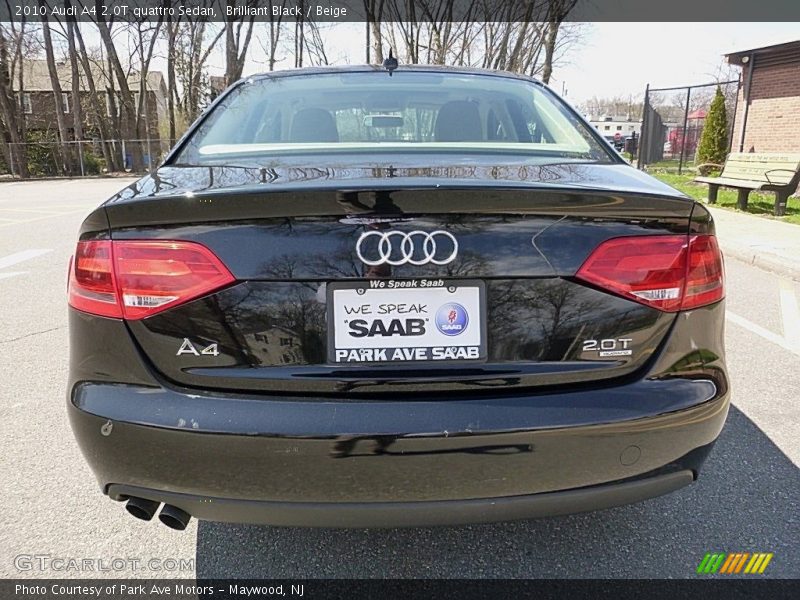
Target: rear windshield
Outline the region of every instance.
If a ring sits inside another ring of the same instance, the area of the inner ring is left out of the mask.
[[[257,78],[239,86],[220,103],[193,135],[173,162],[183,164],[223,164],[249,162],[270,163],[290,155],[358,153],[376,157],[383,153],[492,154],[531,156],[569,160],[611,162],[608,153],[584,124],[559,99],[541,85],[512,78],[474,74],[397,71],[390,77],[385,71],[313,74]]]

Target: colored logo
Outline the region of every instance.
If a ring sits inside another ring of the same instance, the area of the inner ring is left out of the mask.
[[[469,322],[469,318],[466,310],[462,305],[455,303],[447,303],[438,309],[435,319],[437,329],[445,335],[452,336],[458,335],[465,331]]]
[[[697,574],[762,574],[773,557],[773,553],[755,553],[740,552],[736,553],[706,553],[696,570]]]

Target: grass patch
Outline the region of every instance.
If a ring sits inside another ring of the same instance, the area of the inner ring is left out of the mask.
[[[665,171],[668,173],[677,173],[680,162],[680,158],[665,158],[647,165],[647,172],[649,173],[653,171]],[[683,162],[682,170],[684,175],[688,172],[694,173],[694,156],[689,157],[684,157]]]
[[[751,214],[766,216],[777,220],[800,225],[800,199],[793,197],[789,198],[786,209],[786,217],[776,217],[772,216],[774,208],[775,197],[774,193],[765,193],[752,191],[749,197],[747,212]],[[650,174],[667,184],[700,201],[707,201],[708,185],[691,182],[695,174],[680,174],[657,172]],[[729,209],[736,209],[738,190],[719,187],[718,198],[716,206]]]

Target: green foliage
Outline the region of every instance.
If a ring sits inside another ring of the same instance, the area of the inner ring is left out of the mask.
[[[720,164],[724,163],[728,149],[728,126],[725,103],[725,98],[719,86],[718,86],[707,116],[698,148],[696,162],[697,164],[710,163]]]
[[[31,177],[43,177],[59,175],[60,171],[58,167],[57,144],[57,139],[56,134],[48,131],[27,130],[27,138],[26,155],[29,173]]]
[[[750,214],[762,215],[767,218],[800,225],[800,198],[789,197],[785,217],[772,217],[774,206],[774,194],[769,192],[754,192],[750,194],[747,210]],[[693,182],[694,174],[652,173],[652,175],[671,186],[700,201],[705,202],[708,194],[708,185]],[[737,191],[733,189],[719,188],[717,207],[735,210],[737,206]]]
[[[99,175],[105,168],[105,161],[103,158],[96,155],[90,150],[83,150],[83,159],[84,171],[86,175]]]

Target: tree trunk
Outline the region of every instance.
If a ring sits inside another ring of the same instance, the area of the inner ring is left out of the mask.
[[[24,144],[26,140],[24,134],[24,116],[21,106],[21,98],[19,104],[15,98],[12,83],[13,74],[9,66],[9,61],[7,41],[4,35],[0,32],[0,110],[6,129],[5,133],[10,143],[6,152],[9,158],[9,168],[22,179],[29,176],[27,164],[27,155]]]
[[[42,34],[44,42],[46,56],[46,60],[54,99],[55,113],[61,149],[60,156],[62,174],[69,174],[72,170],[70,153],[66,143],[68,138],[65,115],[63,109],[62,90],[55,61],[54,53],[49,23],[46,17],[42,16],[41,20],[42,24]],[[44,9],[47,5],[41,0],[38,4]]]
[[[167,24],[168,39],[167,58],[167,102],[169,126],[169,143],[171,148],[176,143],[175,100],[176,89],[175,82],[175,64],[176,42],[179,24],[172,22],[170,17]]]
[[[132,140],[132,135],[136,128],[136,108],[134,99],[128,83],[127,78],[119,58],[107,22],[98,16],[96,24],[106,50],[109,67],[112,73],[111,80],[116,79],[119,86],[120,96],[122,106],[119,131],[121,139]],[[132,170],[141,170],[143,162],[140,148],[135,147],[131,148]],[[98,14],[102,14],[102,3],[98,0],[94,3],[98,8]]]
[[[552,75],[553,65],[553,61],[556,45],[558,30],[561,23],[554,20],[551,20],[548,25],[545,35],[544,47],[545,55],[541,78],[543,83],[548,84]]]
[[[367,18],[367,22],[366,26],[371,38],[372,55],[371,60],[373,64],[382,64],[384,59],[383,50],[383,40],[381,26],[384,4],[385,0],[364,0],[364,6]]]
[[[101,103],[99,94],[97,90],[88,55],[82,35],[79,27],[75,27],[74,32],[78,45],[79,52],[78,56],[84,71],[89,92],[89,98],[92,108],[95,112],[97,124],[100,136],[103,155],[106,165],[107,170],[111,172],[120,170],[120,168],[116,153],[112,151],[108,144],[111,138],[109,134],[109,126],[106,117],[106,111],[105,100]]]
[[[254,22],[254,18],[252,17],[248,20],[246,31],[242,39],[242,29],[245,23],[244,19],[236,21],[225,21],[224,25],[226,34],[226,66],[225,81],[227,86],[241,78],[250,42],[252,38],[252,34]],[[234,0],[227,0],[227,6],[235,6]]]
[[[67,21],[67,30],[71,70],[71,85],[73,120],[73,132],[75,141],[82,141],[84,136],[83,131],[83,114],[81,98],[81,90],[78,59],[75,42],[74,31],[76,27],[75,21],[71,19]],[[66,5],[69,6],[69,1]]]
[[[159,31],[163,22],[163,17],[160,17],[153,30],[145,52],[145,42],[142,32],[142,23],[137,24],[139,41],[140,62],[139,85],[139,99],[136,109],[136,130],[138,139],[144,139],[147,158],[147,169],[152,172],[154,163],[153,148],[151,141],[151,122],[149,110],[148,85],[149,67],[157,40]],[[143,147],[140,141],[138,146]]]

